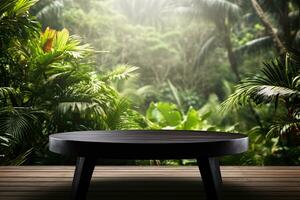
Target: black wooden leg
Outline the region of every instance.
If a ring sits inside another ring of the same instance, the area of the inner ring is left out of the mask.
[[[203,184],[206,192],[207,198],[207,200],[220,200],[221,198],[221,194],[222,180],[219,163],[218,159],[213,157],[208,157],[210,158],[198,158],[197,160],[201,175]]]
[[[96,160],[95,158],[83,157],[78,157],[77,160],[76,167],[73,180],[72,191],[72,200],[85,200],[88,190],[93,172],[95,166]]]

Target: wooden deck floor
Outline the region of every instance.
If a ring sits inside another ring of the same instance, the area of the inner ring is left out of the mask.
[[[200,200],[205,198],[201,181],[197,167],[129,167],[125,166],[119,167],[114,166],[110,167],[97,167],[94,172],[89,194],[87,200],[175,200]],[[222,171],[224,184],[224,199],[237,200],[300,200],[300,167],[222,167]],[[68,200],[70,195],[70,190],[74,167],[58,166],[28,166],[24,167],[0,167],[0,200]]]

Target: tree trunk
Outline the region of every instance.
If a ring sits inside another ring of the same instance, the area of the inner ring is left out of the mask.
[[[253,7],[257,15],[260,19],[262,23],[266,29],[268,33],[272,38],[279,52],[280,53],[284,53],[286,52],[286,48],[278,36],[274,29],[272,25],[269,21],[262,8],[258,2],[256,1],[258,0],[251,0],[252,4]]]
[[[235,76],[238,83],[241,80],[240,75],[238,70],[238,66],[236,57],[233,51],[232,42],[231,43],[230,32],[228,27],[225,23],[224,26],[224,44],[227,51],[227,54],[231,69]]]
[[[231,40],[229,27],[225,23],[223,24],[222,24],[224,32],[224,44],[227,51],[227,54],[230,65],[232,71],[235,75],[237,82],[240,82],[241,78],[238,69],[238,65],[236,56],[233,51],[233,46]],[[264,128],[263,127],[261,120],[258,114],[254,109],[252,104],[250,102],[249,104],[249,108],[254,118],[260,127]]]
[[[282,0],[281,3],[279,10],[278,8],[279,16],[279,23],[281,26],[282,31],[283,31],[282,35],[285,43],[285,46],[287,46],[287,48],[291,48],[292,46],[292,39],[290,23],[289,18],[289,2],[285,0]]]

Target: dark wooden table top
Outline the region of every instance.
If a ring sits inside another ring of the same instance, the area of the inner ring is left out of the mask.
[[[157,130],[134,130],[126,131],[122,130],[120,131],[87,131],[69,132],[50,135],[50,150],[54,152],[66,155],[83,156],[96,156],[106,158],[131,158],[135,159],[170,158],[194,158],[204,156],[219,156],[231,154],[242,153],[248,149],[248,137],[241,134],[216,132],[202,131],[193,131]]]

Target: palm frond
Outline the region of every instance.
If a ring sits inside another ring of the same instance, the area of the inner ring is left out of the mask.
[[[217,47],[216,44],[217,40],[217,36],[213,33],[216,31],[209,31],[208,35],[203,35],[202,43],[200,45],[199,43],[200,49],[198,55],[195,62],[195,67],[197,67],[201,65],[209,55],[210,53],[214,52],[213,50]]]
[[[0,133],[4,134],[8,134],[14,137],[15,140],[19,141],[23,141],[31,134],[35,133],[37,129],[35,127],[40,126],[47,117],[47,113],[43,111],[31,108],[25,107],[5,107],[0,110]]]
[[[57,108],[59,112],[63,114],[78,113],[82,116],[85,117],[93,115],[101,116],[105,116],[105,112],[102,107],[98,104],[94,102],[60,102]]]
[[[267,81],[262,77],[256,77],[253,79],[246,79],[238,85],[237,84],[235,92],[228,97],[222,104],[222,108],[224,111],[227,110],[231,110],[236,108],[240,106],[244,106],[247,105],[250,100],[252,100],[257,104],[265,103],[269,103],[273,101],[277,101],[278,97],[285,98],[283,97],[288,97],[294,95],[300,95],[299,91],[285,87],[281,86],[268,85],[264,85]]]
[[[121,127],[125,124],[123,120],[122,121],[122,117],[124,114],[129,108],[129,101],[125,98],[121,98],[112,109],[111,112],[108,113],[106,120],[107,127],[112,130],[121,129],[123,128]]]
[[[293,118],[291,119],[286,119],[279,121],[275,122],[271,127],[268,133],[267,134],[268,137],[272,137],[280,135],[283,135],[287,133],[294,132],[299,133],[300,129],[300,119]]]
[[[0,16],[1,18],[3,14],[8,11],[13,11],[14,8],[16,3],[19,0],[4,0],[0,1]]]
[[[0,3],[0,21],[1,19],[0,28],[0,43],[7,45],[11,42],[15,42],[20,40],[25,41],[32,35],[32,38],[36,37],[39,31],[39,27],[40,27],[38,23],[35,19],[28,15],[28,10],[37,0],[2,0]]]
[[[129,78],[125,80],[115,81],[111,83],[112,87],[118,92],[121,97],[125,97],[129,99],[134,105],[142,105],[148,95],[155,94],[157,93],[152,85],[148,85],[140,86],[139,83],[139,77],[137,76],[133,76],[135,77],[129,77]]]
[[[29,11],[29,10],[34,4],[38,2],[38,0],[18,0],[15,5],[13,11],[16,15],[20,15],[25,13]]]
[[[248,42],[244,45],[235,50],[235,52],[237,55],[241,55],[239,57],[246,54],[258,54],[264,51],[273,47],[273,42],[271,37],[269,36],[265,36],[263,37],[257,38]]]
[[[108,116],[106,120],[107,126],[110,130],[123,130],[142,129],[148,126],[147,125],[147,124],[144,117],[139,113],[138,112],[131,109],[130,110],[131,102],[126,98],[121,98],[116,104],[115,106],[108,115]]]
[[[6,133],[2,134],[0,136],[0,149],[4,147],[5,148],[7,148],[11,146],[11,144],[10,140],[14,139],[13,138],[12,136]]]
[[[216,19],[222,17],[227,17],[230,21],[237,20],[240,15],[240,9],[238,5],[227,0],[192,0],[191,3],[194,9],[194,15],[199,16],[205,17],[210,19],[214,18]]]
[[[52,16],[50,15],[53,13],[57,14],[55,15],[59,15],[59,14],[64,6],[63,0],[50,0],[52,1],[48,1],[46,5],[45,5],[35,14],[37,18],[40,18]]]
[[[39,0],[1,0],[0,5],[0,16],[1,18],[3,14],[6,13],[6,15],[15,15],[17,16],[22,15],[29,11],[29,9]]]
[[[246,79],[236,86],[235,92],[229,96],[227,100],[223,102],[222,107],[225,110],[227,110],[238,107],[240,105],[244,105],[250,100],[254,101],[257,104],[274,102],[276,106],[279,98],[283,100],[286,98],[296,97],[300,95],[299,86],[299,66],[292,62],[290,62],[288,57],[284,64],[279,60],[272,61],[269,63],[265,63],[264,67],[261,71],[261,75],[257,75]]]
[[[111,106],[114,104],[117,97],[116,91],[104,82],[98,79],[97,75],[93,73],[88,77],[91,78],[87,81],[82,81],[69,87],[65,89],[62,97],[59,104],[58,109],[61,113],[74,112],[78,112],[82,114],[82,116],[87,116],[92,114],[97,115],[105,116]]]
[[[102,80],[107,81],[123,80],[128,78],[131,77],[136,76],[135,71],[138,70],[138,67],[126,65],[117,65],[115,69],[111,72],[110,72],[103,77],[102,76]]]
[[[7,96],[12,95],[16,94],[16,90],[14,88],[10,87],[0,87],[0,98],[9,97]]]
[[[9,166],[10,165],[17,166],[24,164],[27,160],[30,155],[33,151],[33,148],[30,148],[30,149],[26,151],[21,153],[16,157],[13,159],[8,161]]]

